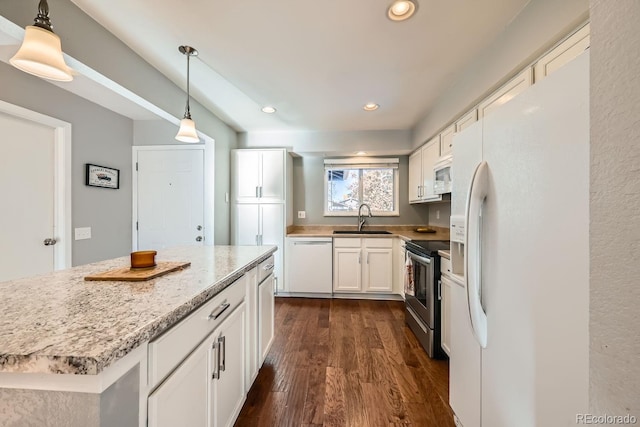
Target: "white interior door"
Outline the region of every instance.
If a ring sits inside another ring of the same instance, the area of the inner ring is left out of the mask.
[[[138,170],[137,175],[137,196],[138,250],[161,249],[167,247],[186,245],[204,245],[204,149],[189,149],[159,148],[149,150],[138,150],[137,155]]]
[[[44,239],[54,238],[54,196],[55,176],[54,160],[55,128],[0,112],[0,128],[3,132],[2,163],[0,170],[0,193],[3,207],[0,211],[0,276],[0,281],[9,280],[54,271],[54,246],[45,246]]]

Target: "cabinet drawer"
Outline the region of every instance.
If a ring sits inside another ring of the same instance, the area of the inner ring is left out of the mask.
[[[179,365],[191,352],[195,348],[243,301],[246,291],[246,274],[176,325],[171,328],[149,344],[149,386],[154,387]]]
[[[368,238],[364,239],[364,246],[367,248],[392,248],[393,246],[393,239],[391,238]]]
[[[359,248],[361,245],[361,239],[359,238],[334,238],[334,247],[341,247],[350,248],[348,247]]]
[[[452,272],[451,260],[441,257],[441,274],[445,274],[446,275],[451,276]]]
[[[275,265],[275,259],[272,254],[270,257],[263,261],[258,265],[258,283],[260,283],[272,273]]]

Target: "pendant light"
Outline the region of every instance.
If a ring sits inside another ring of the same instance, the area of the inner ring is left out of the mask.
[[[190,56],[198,56],[198,51],[192,47],[184,45],[186,46],[179,46],[179,51],[183,54],[187,56],[187,98],[185,112],[184,116],[180,124],[180,128],[175,138],[180,142],[194,143],[201,142],[196,132],[195,123],[191,118],[190,107],[189,102],[190,98],[189,89],[190,85],[189,82],[189,76],[190,72],[189,68],[190,60]]]
[[[49,7],[46,0],[40,0],[38,7],[38,14],[35,19],[34,26],[26,26],[23,43],[18,51],[10,60],[11,65],[27,73],[50,80],[67,82],[73,80],[73,76],[70,69],[64,61],[61,48],[60,38],[53,32],[51,22],[49,18]]]

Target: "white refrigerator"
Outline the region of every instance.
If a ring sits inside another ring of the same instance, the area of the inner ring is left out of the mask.
[[[466,427],[548,427],[576,425],[576,415],[588,411],[589,233],[589,54],[586,52],[569,64],[530,88],[456,136],[453,143],[452,192],[452,217],[463,218],[465,229],[463,244],[452,243],[452,263],[461,280],[452,289],[450,380],[450,404],[460,424]]]

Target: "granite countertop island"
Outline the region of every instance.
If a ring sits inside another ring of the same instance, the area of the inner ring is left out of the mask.
[[[154,338],[178,322],[203,303],[220,292],[275,251],[275,246],[215,246],[174,248],[158,251],[156,261],[190,261],[191,267],[151,280],[142,282],[85,281],[84,276],[131,265],[129,256],[77,267],[44,275],[0,283],[0,296],[3,308],[0,312],[0,372],[96,375],[140,345]]]

